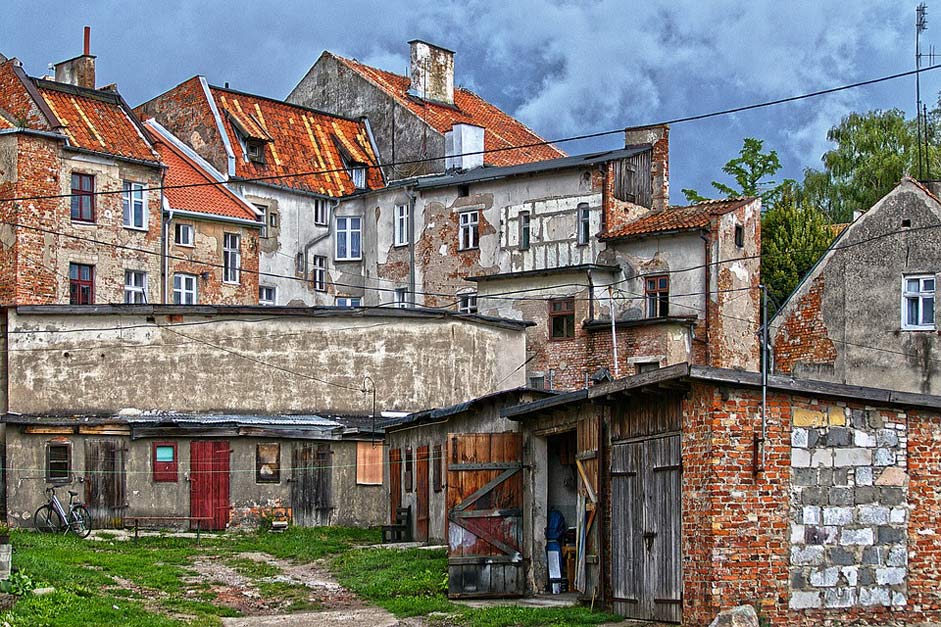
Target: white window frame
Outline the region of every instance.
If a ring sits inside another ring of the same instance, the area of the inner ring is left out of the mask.
[[[325,226],[329,224],[329,209],[327,200],[318,198],[314,200],[314,224],[320,226]]]
[[[362,259],[362,218],[358,216],[341,216],[335,218],[336,229],[335,260],[340,261],[357,261]],[[356,244],[356,255],[353,254],[354,250],[354,240]],[[341,255],[341,243],[345,249]]]
[[[223,282],[230,284],[239,284],[240,280],[240,271],[241,257],[240,248],[241,238],[239,234],[235,233],[223,232]]]
[[[590,231],[590,208],[584,204],[580,204],[577,209],[577,245],[588,245],[591,236]]]
[[[474,314],[478,313],[478,292],[468,292],[458,295],[459,301],[459,312],[466,314]]]
[[[198,279],[196,275],[185,273],[176,273],[173,277],[173,300],[174,304],[182,304],[186,305],[198,303]]]
[[[522,211],[519,215],[519,235],[518,250],[528,250],[531,245],[531,213],[528,211]]]
[[[354,164],[349,167],[348,171],[350,178],[353,183],[355,188],[360,189],[366,189],[366,167],[358,164]]]
[[[174,226],[174,242],[176,245],[188,247],[194,247],[194,242],[195,230],[193,224],[183,223],[176,223]],[[183,233],[188,233],[188,242],[181,241],[180,235]]]
[[[315,291],[323,292],[327,291],[326,270],[326,265],[327,257],[320,255],[315,255],[312,257],[313,267],[312,273],[313,277],[313,283]]]
[[[125,269],[125,279],[124,292],[126,304],[145,304],[148,302],[147,297],[147,275],[146,271]]]
[[[479,242],[479,210],[474,210],[459,213],[459,250],[470,250],[478,248]]]
[[[257,210],[261,212],[260,220],[261,226],[259,236],[262,240],[268,238],[269,234],[269,230],[268,219],[269,215],[267,206],[262,204],[255,203],[254,205]]]
[[[409,304],[408,299],[408,287],[400,287],[394,289],[394,301],[395,307],[400,308],[408,308]]]
[[[408,230],[409,214],[409,204],[403,204],[401,205],[396,205],[394,212],[394,246],[406,246],[409,242],[409,234]]]
[[[259,305],[268,306],[273,306],[277,304],[277,290],[276,286],[263,285],[259,285]],[[262,298],[266,291],[270,291],[270,298]]]
[[[937,283],[936,274],[919,274],[917,275],[906,275],[902,277],[901,320],[901,326],[902,330],[925,331],[933,331],[936,327],[934,320],[936,305]],[[908,313],[910,301],[917,303],[917,315],[919,322],[914,324],[909,321]],[[923,314],[925,307],[925,302],[931,300],[932,318],[930,323],[923,322]],[[918,291],[910,291],[908,285],[910,281],[918,281]],[[930,282],[931,289],[927,289]]]
[[[338,307],[351,308],[362,307],[361,303],[362,301],[361,297],[336,297],[335,304]]]
[[[133,181],[125,180],[123,184],[122,202],[123,222],[124,227],[130,229],[146,231],[148,229],[147,192],[146,186],[142,183]],[[140,209],[140,224],[135,219],[135,207],[139,205]]]

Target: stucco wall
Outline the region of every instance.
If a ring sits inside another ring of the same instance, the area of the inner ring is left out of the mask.
[[[241,311],[232,315],[197,314],[181,308],[117,308],[101,314],[75,314],[73,308],[40,308],[10,313],[10,411],[24,413],[98,414],[115,412],[127,408],[184,412],[217,411],[274,413],[319,412],[369,414],[372,402],[362,391],[364,375],[375,381],[377,410],[414,411],[458,402],[524,384],[525,334],[519,326],[487,323],[479,320],[409,312],[356,313],[341,311],[282,310],[281,316],[269,308]]]

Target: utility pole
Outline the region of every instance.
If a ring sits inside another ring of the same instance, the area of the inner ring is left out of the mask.
[[[918,151],[918,179],[924,179],[924,164],[927,159],[927,154],[923,154],[923,141],[927,142],[927,135],[925,127],[925,121],[922,115],[922,105],[920,93],[920,73],[922,56],[920,45],[920,39],[921,33],[925,31],[927,27],[926,10],[926,5],[923,1],[916,8],[915,58],[916,64],[916,120]],[[933,50],[929,56],[933,58]]]

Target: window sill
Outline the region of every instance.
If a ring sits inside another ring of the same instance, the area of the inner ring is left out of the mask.
[[[314,221],[314,226],[322,227],[326,227],[330,224],[327,222],[320,222]],[[277,227],[273,227],[271,228],[275,228]]]
[[[71,222],[72,225],[78,227],[96,227],[97,223],[93,220],[94,221],[89,221],[72,219]]]
[[[241,284],[240,283],[239,281],[225,281],[225,280],[221,283],[228,285],[233,285],[237,286]]]
[[[475,246],[473,247],[464,248],[460,248],[459,247],[458,252],[464,252],[475,251],[479,250],[479,246]]]
[[[195,248],[195,244],[186,244],[175,242],[174,241],[174,245],[177,246],[187,248]]]
[[[394,243],[393,246],[395,248],[404,248],[409,246],[409,242],[405,242],[403,243]]]
[[[143,232],[149,232],[149,228],[147,226],[141,227],[134,226],[128,225],[123,225],[124,230],[129,230]]]
[[[903,326],[900,330],[904,332],[935,332],[937,328],[933,325],[929,326]]]
[[[336,262],[360,262],[362,261],[362,257],[350,258],[341,258],[335,257],[334,260]]]

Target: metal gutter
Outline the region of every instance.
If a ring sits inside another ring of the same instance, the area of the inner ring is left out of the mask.
[[[209,86],[204,76],[198,76],[199,80],[208,103],[216,123],[217,129],[220,133],[227,157],[227,173],[229,177],[234,177],[236,173],[235,169],[236,165],[236,158],[222,119],[213,97]]]

